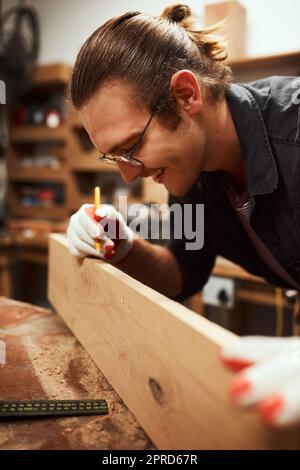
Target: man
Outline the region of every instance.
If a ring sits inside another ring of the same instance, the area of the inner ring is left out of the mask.
[[[139,177],[153,177],[155,181],[164,185],[170,194],[170,203],[187,204],[205,204],[204,245],[200,251],[185,250],[185,238],[171,240],[168,248],[154,245],[136,236],[115,208],[103,205],[95,214],[93,206],[85,205],[71,218],[68,230],[70,252],[78,256],[94,255],[108,260],[120,269],[171,298],[182,300],[202,288],[210,275],[217,255],[222,255],[275,285],[298,290],[300,283],[300,197],[299,186],[300,164],[300,108],[295,99],[295,78],[274,77],[245,85],[231,85],[231,72],[223,63],[224,49],[212,34],[213,28],[195,30],[188,6],[176,5],[165,10],[161,17],[155,18],[135,12],[111,20],[96,30],[83,46],[76,60],[70,88],[72,100],[92,141],[104,160],[116,163],[123,178],[128,183]],[[250,338],[242,339],[238,349],[223,352],[224,360],[231,368],[247,367],[232,385],[232,395],[236,402],[243,404],[260,403],[263,416],[275,425],[300,420],[300,361],[291,361],[295,339]],[[119,236],[109,237],[102,226],[110,221],[118,221]],[[95,250],[95,239],[102,239],[102,252]],[[258,360],[258,365],[248,366]]]

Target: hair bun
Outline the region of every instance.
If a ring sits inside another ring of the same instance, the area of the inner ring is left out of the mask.
[[[170,21],[177,23],[182,23],[184,20],[192,15],[190,8],[190,7],[184,4],[174,4],[165,8],[161,15],[162,17],[167,19]]]

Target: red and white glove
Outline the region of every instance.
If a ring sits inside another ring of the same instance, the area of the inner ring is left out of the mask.
[[[279,338],[250,336],[240,338],[237,342],[223,349],[221,357],[225,365],[236,371],[240,371],[233,380],[230,387],[230,394],[234,403],[242,406],[258,404],[259,411],[264,421],[275,426],[281,426],[300,423],[300,337]]]
[[[76,213],[71,216],[67,232],[67,237],[70,253],[81,258],[92,255],[106,260],[113,264],[118,263],[128,255],[132,248],[134,239],[136,235],[126,224],[124,218],[113,206],[106,204],[101,205],[96,211],[94,204],[84,204]],[[100,241],[101,246],[100,250],[96,250],[96,241]]]

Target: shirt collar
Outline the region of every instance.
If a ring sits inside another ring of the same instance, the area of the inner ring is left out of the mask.
[[[258,104],[251,92],[243,85],[231,84],[226,93],[228,103],[232,116],[243,150],[243,157],[245,161],[246,181],[248,186],[249,192],[252,196],[267,194],[272,192],[276,189],[278,182],[278,174],[275,161],[270,144],[262,114]]]

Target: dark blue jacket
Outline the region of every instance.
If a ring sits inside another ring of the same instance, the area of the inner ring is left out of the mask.
[[[282,266],[300,286],[300,77],[271,77],[246,84],[232,84],[226,94],[227,100],[242,147],[245,163],[246,179],[248,190],[255,203],[250,222],[254,230]],[[170,196],[169,203],[204,203],[204,247],[197,251],[185,251],[185,240],[170,240],[169,248],[177,258],[183,277],[183,290],[178,300],[183,299],[202,289],[212,271],[216,256],[220,255],[239,265],[252,274],[260,276],[272,284],[284,288],[293,288],[270,270],[253,247],[230,202],[223,186],[224,173],[220,171],[214,172],[203,172],[197,182],[185,196],[180,198]]]

